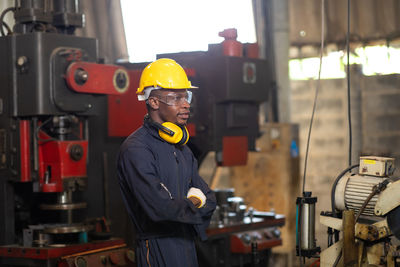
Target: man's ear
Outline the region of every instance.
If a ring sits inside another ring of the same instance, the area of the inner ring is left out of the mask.
[[[159,100],[153,97],[152,97],[150,98],[149,98],[147,102],[151,109],[156,110],[160,109],[159,108]]]

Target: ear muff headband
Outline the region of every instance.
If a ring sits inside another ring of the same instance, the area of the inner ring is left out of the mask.
[[[160,137],[169,143],[174,144],[180,145],[184,145],[188,142],[189,138],[189,134],[187,129],[184,125],[182,127],[170,122],[166,122],[162,124],[162,125],[158,123],[154,123],[159,130],[158,132]]]
[[[171,137],[175,135],[175,131],[174,131],[170,129],[165,126],[158,123],[157,124],[156,123],[157,127],[162,134],[166,134]],[[159,134],[161,135],[160,132]]]
[[[189,138],[189,133],[186,127],[187,126],[182,126],[184,127],[181,127],[183,134],[183,136],[181,142],[183,142],[179,145],[184,145],[188,142]]]

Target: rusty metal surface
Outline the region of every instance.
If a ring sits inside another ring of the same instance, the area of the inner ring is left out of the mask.
[[[87,207],[87,203],[86,202],[83,202],[79,203],[61,204],[41,204],[40,207],[41,209],[46,210],[69,210],[78,209],[82,209]]]
[[[358,252],[357,247],[355,243],[355,224],[354,211],[352,210],[347,210],[343,212],[343,254],[344,266],[355,266],[357,262],[358,256]]]
[[[132,249],[127,247],[125,243],[120,239],[112,240],[98,242],[94,242],[86,244],[68,245],[55,247],[37,248],[27,248],[15,246],[8,246],[8,248],[0,248],[0,254],[7,254],[2,256],[0,259],[0,265],[13,266],[53,266],[66,267],[85,266],[89,267],[104,266],[118,266],[135,267],[135,253]]]
[[[274,219],[269,218],[265,219],[253,218],[253,221],[250,221],[250,218],[246,217],[242,222],[237,222],[229,224],[212,226],[209,227],[206,232],[209,238],[215,238],[224,235],[231,234],[239,232],[254,230],[268,227],[279,226],[283,226],[285,223],[285,216],[281,215],[276,215]]]
[[[43,260],[64,257],[80,253],[85,253],[96,250],[96,251],[106,249],[120,247],[126,247],[125,242],[121,239],[109,239],[111,240],[93,242],[81,244],[77,244],[55,247],[34,247],[30,248],[14,245],[4,246],[0,247],[0,258],[23,258]]]
[[[81,232],[85,232],[90,230],[94,227],[93,226],[81,224],[69,224],[65,225],[57,225],[53,227],[47,227],[44,229],[44,233],[55,234],[77,233]]]

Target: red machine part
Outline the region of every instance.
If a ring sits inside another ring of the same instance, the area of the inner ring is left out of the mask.
[[[185,68],[184,70],[188,77],[195,77],[196,75],[196,70],[192,68]]]
[[[132,267],[136,266],[135,263],[135,254],[133,250],[128,248],[119,246],[95,250],[76,254],[65,257],[63,259],[58,266],[59,267],[63,266],[67,267],[84,266],[119,266]],[[62,263],[63,265],[59,265]]]
[[[121,239],[114,239],[110,240],[94,242],[82,244],[78,244],[66,245],[62,247],[34,247],[6,246],[0,247],[0,258],[17,259],[20,263],[30,259],[47,261],[48,260],[58,260],[58,267],[65,267],[86,266],[84,265],[75,265],[78,263],[85,263],[89,266],[134,266],[135,256],[134,251],[126,246],[125,242]]]
[[[31,181],[31,175],[30,154],[30,121],[28,120],[20,120],[20,155],[21,177],[21,182],[27,182]]]
[[[223,54],[227,56],[233,56],[242,57],[243,55],[243,44],[236,40],[237,36],[237,30],[234,28],[229,28],[231,29],[226,29],[218,34],[220,37],[224,37],[226,39],[222,42],[223,48]]]
[[[129,70],[128,75],[131,82],[129,87],[127,91],[123,96],[111,95],[108,96],[108,135],[114,137],[125,137],[129,135],[143,124],[143,120],[144,116],[147,112],[145,102],[143,101],[138,101],[136,93],[136,90],[138,86],[142,70]]]
[[[190,123],[186,125],[187,131],[188,129],[189,136],[194,137],[192,136],[196,136],[196,125],[194,123]]]
[[[86,167],[87,163],[88,141],[84,140],[64,141],[56,141],[52,140],[42,132],[39,135],[41,139],[48,139],[49,141],[43,141],[39,142],[39,163],[40,161],[39,171],[40,183],[42,192],[63,192],[63,179],[72,178],[82,178],[87,176],[87,172]]]
[[[247,163],[248,147],[248,136],[224,136],[222,141],[223,145],[222,152],[222,162],[218,164],[222,166],[233,166],[244,165]]]
[[[66,81],[69,87],[73,90],[80,93],[100,94],[115,95],[120,95],[126,92],[129,86],[129,77],[127,71],[123,67],[112,65],[99,64],[87,62],[77,61],[69,64],[65,77]]]
[[[261,229],[255,231],[251,231],[243,232],[232,234],[230,238],[231,243],[230,249],[232,253],[248,254],[252,252],[252,248],[251,243],[256,242],[258,251],[265,250],[282,244],[282,241],[279,235],[274,234],[275,229],[271,228]]]
[[[130,81],[130,85],[126,93],[122,95],[108,95],[108,135],[114,137],[124,137],[128,136],[142,125],[144,116],[147,112],[145,101],[138,101],[136,91],[139,85],[139,82],[142,70],[129,70],[128,74]],[[187,127],[190,136],[195,136],[196,133],[195,124],[188,124]],[[185,71],[189,77],[195,76],[195,69],[185,69]]]
[[[259,48],[258,43],[246,43],[245,45],[244,43],[244,48],[246,55],[247,58],[254,58],[258,59],[259,57]]]

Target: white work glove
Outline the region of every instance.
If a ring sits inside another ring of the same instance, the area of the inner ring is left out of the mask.
[[[206,197],[203,192],[199,189],[194,187],[191,187],[188,192],[187,197],[187,198],[194,197],[200,200],[200,206],[197,208],[200,208],[204,206],[206,202]]]

